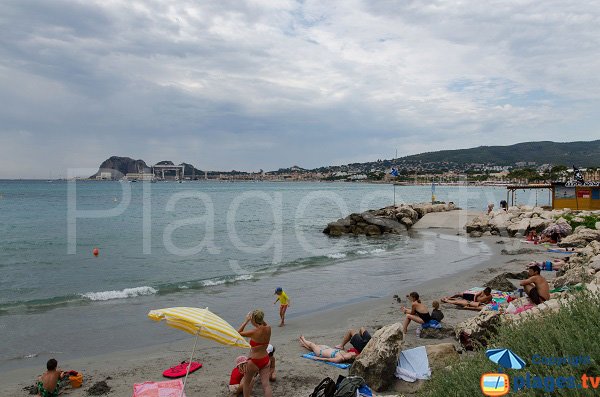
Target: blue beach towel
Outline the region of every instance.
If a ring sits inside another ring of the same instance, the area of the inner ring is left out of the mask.
[[[335,363],[327,361],[316,360],[313,358],[317,355],[313,352],[309,353],[307,353],[301,356],[304,358],[312,360],[318,362],[323,363],[343,369],[348,369],[350,366],[350,364],[344,363]]]
[[[569,255],[576,253],[573,251],[565,251],[557,249],[548,249],[547,252],[557,253]]]
[[[428,328],[437,329],[441,329],[442,327],[440,323],[436,320],[433,320],[433,319],[428,322],[424,324],[421,325],[421,328],[424,329]]]

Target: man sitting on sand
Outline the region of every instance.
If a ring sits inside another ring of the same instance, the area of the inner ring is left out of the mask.
[[[544,277],[540,275],[540,267],[536,265],[533,265],[528,268],[528,272],[529,278],[520,282],[532,303],[537,305],[546,301],[550,299],[549,287],[548,283]]]
[[[362,326],[358,331],[352,329],[348,330],[344,336],[340,345],[335,346],[336,349],[340,349],[344,350],[347,343],[350,343],[356,351],[357,353],[361,353],[364,348],[371,339],[371,336],[367,330]]]
[[[237,396],[243,393],[243,380],[245,375],[248,358],[245,356],[240,356],[236,358],[236,365],[232,371],[230,377],[229,386],[229,390],[233,395]],[[256,378],[252,379],[250,385],[252,390]]]
[[[59,394],[59,384],[60,380],[64,377],[64,373],[59,369],[57,368],[58,366],[57,360],[53,359],[49,359],[47,363],[47,371],[38,378],[38,396],[45,397],[57,397]]]
[[[445,297],[440,300],[445,303],[452,304],[468,309],[473,309],[480,310],[484,306],[492,301],[492,297],[491,288],[487,287],[483,290],[472,294],[470,293],[464,293],[455,295],[451,297]]]
[[[299,340],[302,346],[311,351],[315,353],[315,355],[312,359],[337,363],[341,363],[353,360],[358,354],[355,352],[346,351],[339,349],[335,349],[330,347],[326,345],[319,345],[304,338],[304,336],[300,336]]]

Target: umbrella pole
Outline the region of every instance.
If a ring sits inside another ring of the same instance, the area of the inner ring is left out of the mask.
[[[199,332],[201,331],[198,331],[196,335],[195,342],[193,348],[187,368],[186,375],[184,379],[183,387],[181,392],[180,397],[183,397],[188,376],[190,371],[191,365],[195,351],[199,337]]]

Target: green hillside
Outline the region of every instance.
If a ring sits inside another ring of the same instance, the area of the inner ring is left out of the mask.
[[[404,157],[400,160],[424,162],[451,162],[460,164],[473,163],[483,163],[501,165],[513,165],[517,162],[529,161],[539,164],[561,164],[569,166],[573,164],[581,167],[600,166],[600,140],[595,141],[558,143],[549,141],[521,143],[507,146],[482,146],[474,148],[421,153],[421,154]]]

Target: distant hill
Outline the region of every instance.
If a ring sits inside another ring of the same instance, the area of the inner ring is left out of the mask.
[[[128,157],[113,156],[101,163],[98,172],[89,178],[94,178],[102,172],[110,171],[113,179],[118,179],[127,174],[128,173],[132,173],[149,172],[149,168],[145,162],[141,159],[135,160]]]
[[[548,141],[532,142],[527,142],[506,146],[482,146],[468,149],[448,150],[429,152],[404,157],[400,160],[424,162],[451,162],[459,164],[476,163],[502,165],[513,165],[518,162],[535,162],[539,164],[550,164],[570,166],[574,164],[583,167],[596,166],[600,165],[600,140],[590,141],[571,142],[561,143]]]

